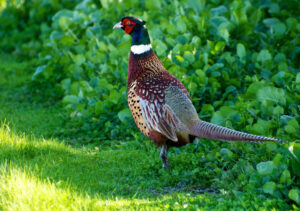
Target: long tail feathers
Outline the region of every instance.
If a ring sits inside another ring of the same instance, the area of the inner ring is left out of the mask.
[[[254,135],[242,132],[237,131],[224,127],[220,126],[200,120],[192,127],[190,131],[191,135],[202,138],[213,139],[223,141],[240,141],[259,142],[272,141],[277,142],[281,142],[282,140],[262,136]]]

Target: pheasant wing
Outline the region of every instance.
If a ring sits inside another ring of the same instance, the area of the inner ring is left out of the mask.
[[[140,98],[139,101],[140,106],[143,119],[144,119],[146,124],[150,131],[151,130],[156,131],[162,134],[172,141],[176,142],[178,141],[176,133],[177,126],[179,122],[175,114],[174,113],[167,105],[159,103],[155,99],[153,103],[144,99]]]
[[[165,91],[167,87],[172,86],[178,86],[184,89],[183,85],[172,75],[165,71],[158,74],[153,75],[149,75],[149,77],[142,77],[136,81],[136,86],[135,88],[136,94],[139,98],[139,103],[141,110],[141,114],[149,130],[153,130],[158,132],[165,136],[169,139],[175,142],[178,141],[176,132],[178,132],[181,126],[181,122],[175,113],[170,105],[166,104],[166,96]]]
[[[139,102],[141,109],[141,113],[144,120],[149,130],[153,130],[159,132],[164,135],[171,140],[176,142],[178,141],[176,132],[182,131],[183,129],[186,130],[185,122],[182,122],[183,118],[180,117],[181,104],[184,101],[188,101],[190,102],[188,94],[182,83],[169,73],[163,70],[163,72],[146,77],[142,77],[136,81],[136,85],[135,89],[136,93],[139,98]],[[174,96],[179,98],[175,100],[172,99]],[[177,94],[178,91],[180,95]],[[176,103],[177,105],[172,105]]]

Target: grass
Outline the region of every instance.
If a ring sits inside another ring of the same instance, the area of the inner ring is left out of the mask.
[[[19,62],[13,57],[9,55],[0,54],[0,115],[0,121],[4,122],[7,120],[10,126],[15,133],[25,133],[28,135],[42,136],[41,135],[49,137],[57,127],[61,126],[65,118],[63,110],[51,100],[44,98],[43,100],[43,94],[29,89],[28,83],[31,79],[33,62]]]
[[[232,168],[239,162],[252,162],[245,157],[236,157],[231,164],[222,164],[204,161],[202,156],[208,156],[210,152],[192,145],[185,147],[182,151],[171,150],[170,156],[173,166],[171,173],[161,169],[159,153],[149,141],[138,134],[135,140],[124,142],[109,140],[108,144],[96,146],[83,145],[79,146],[71,145],[64,139],[55,135],[55,131],[65,126],[68,120],[61,106],[51,99],[42,96],[37,96],[39,92],[29,91],[27,84],[31,78],[32,70],[30,61],[19,61],[10,55],[2,54],[0,58],[0,197],[0,210],[69,210],[146,209],[184,209],[193,210],[197,209],[206,210],[216,209],[221,210],[235,209],[266,210],[273,208],[290,208],[283,200],[276,198],[269,198],[262,194],[253,195],[246,191],[237,197],[230,193],[230,184],[227,189],[218,184],[227,178],[221,172]],[[234,175],[230,175],[227,179],[231,181],[235,180]],[[237,171],[243,171],[243,167],[238,166]]]

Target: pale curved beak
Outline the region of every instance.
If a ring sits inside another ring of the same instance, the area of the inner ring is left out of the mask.
[[[113,29],[123,28],[121,27],[123,27],[121,22],[116,23],[113,27]]]

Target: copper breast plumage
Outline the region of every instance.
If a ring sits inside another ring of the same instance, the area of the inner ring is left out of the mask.
[[[148,57],[144,56],[138,60],[132,56],[130,59],[128,81],[128,103],[136,124],[141,131],[149,138],[151,131],[155,131],[159,132],[169,139],[175,141],[177,141],[176,129],[179,124],[179,121],[169,107],[165,103],[165,90],[169,87],[177,87],[188,96],[187,92],[183,85],[173,76],[164,69],[161,63],[157,58],[155,54],[149,54]]]

